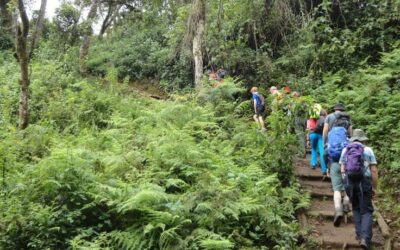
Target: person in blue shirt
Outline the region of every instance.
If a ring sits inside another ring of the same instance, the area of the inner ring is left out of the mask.
[[[256,87],[252,87],[251,90],[253,102],[254,113],[255,113],[253,117],[256,122],[258,125],[261,131],[266,131],[265,124],[263,118],[263,113],[265,109],[265,102],[264,97],[260,94],[258,92],[258,88]]]
[[[346,192],[350,199],[352,204],[353,216],[355,224],[356,237],[359,241],[360,245],[363,249],[370,249],[371,240],[373,235],[372,227],[373,225],[373,216],[374,207],[373,209],[372,199],[376,192],[378,181],[378,175],[377,162],[373,150],[364,144],[368,141],[368,139],[363,131],[359,129],[355,129],[349,141],[353,144],[360,144],[363,148],[363,154],[362,158],[364,161],[362,172],[362,178],[355,180],[349,177],[346,172],[347,156],[346,158],[347,147],[342,152],[341,157],[339,162],[341,166],[341,171],[344,178],[345,188]]]

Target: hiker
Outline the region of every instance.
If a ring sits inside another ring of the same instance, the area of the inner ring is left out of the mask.
[[[270,87],[270,90],[269,90],[272,97],[272,101],[271,102],[272,106],[271,110],[273,111],[277,111],[279,107],[283,102],[283,96],[278,90],[276,86],[274,86]]]
[[[341,172],[344,178],[345,188],[346,192],[350,198],[352,206],[353,214],[355,225],[356,237],[360,245],[364,249],[369,249],[373,233],[372,231],[373,219],[372,215],[374,211],[372,201],[372,197],[375,195],[378,182],[378,175],[377,162],[373,150],[364,144],[369,140],[361,129],[355,129],[353,135],[350,139],[350,143],[343,151],[339,162],[341,165]]]
[[[320,157],[320,161],[321,170],[324,177],[327,173],[327,170],[324,158],[324,145],[322,135],[323,130],[325,121],[327,114],[326,110],[322,109],[319,114],[319,118],[311,117],[307,122],[307,144],[311,143],[311,155],[310,168],[315,169],[318,163],[318,152]]]
[[[227,77],[227,71],[225,69],[221,68],[219,69],[218,69],[216,73],[217,75],[217,80],[221,82],[223,82],[223,81],[225,77],[226,75]]]
[[[326,119],[325,122],[323,131],[323,135],[324,145],[326,145],[327,141],[328,134],[334,126],[345,127],[347,130],[347,135],[349,138],[352,134],[352,128],[350,120],[350,116],[346,113],[345,112],[345,108],[342,104],[338,103],[334,105],[334,113],[329,114]],[[334,124],[336,121],[336,125]]]
[[[217,81],[218,77],[215,71],[211,71],[209,74],[209,81]]]
[[[307,119],[307,106],[303,99],[302,100],[300,92],[296,91],[295,91],[292,96],[288,105],[288,110],[287,114],[290,116],[293,116],[294,122],[294,131],[297,136],[299,145],[298,157],[299,156],[305,159],[307,154],[306,149],[306,134],[305,134]]]
[[[345,113],[345,109],[343,105],[338,102],[334,107],[334,112],[326,117],[323,130],[323,140],[326,147],[324,159],[327,158],[328,173],[331,179],[332,188],[334,193],[333,201],[334,201],[335,214],[333,223],[335,227],[339,227],[341,223],[344,213],[348,213],[350,209],[349,204],[349,197],[344,192],[344,187],[340,169],[340,165],[339,162],[342,151],[348,144],[348,137],[351,136],[352,128],[349,115]],[[342,201],[342,193],[344,193],[343,202]]]
[[[256,87],[252,87],[251,90],[253,100],[253,104],[254,110],[255,113],[253,117],[256,122],[258,125],[261,131],[266,131],[265,125],[263,119],[263,113],[265,110],[265,100],[263,96],[262,95],[258,93],[258,88]]]

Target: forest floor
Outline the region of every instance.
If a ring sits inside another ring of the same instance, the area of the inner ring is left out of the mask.
[[[146,97],[156,99],[165,99],[167,98],[165,92],[159,87],[159,83],[155,81],[148,80],[146,81],[134,82],[130,82],[128,91],[132,93],[135,93],[143,97]]]
[[[351,212],[343,219],[340,227],[334,227],[333,222],[334,213],[333,198],[333,191],[332,193],[330,178],[323,178],[321,171],[318,169],[313,170],[309,168],[309,157],[305,159],[297,159],[296,164],[295,172],[303,189],[307,190],[311,196],[311,202],[310,207],[303,218],[302,224],[303,228],[307,232],[309,241],[315,243],[315,249],[361,249],[355,237],[355,230]],[[383,236],[387,234],[381,226],[382,220],[374,219],[373,238],[373,249],[389,249],[386,245],[391,243]],[[379,218],[380,213],[375,211],[375,218]]]

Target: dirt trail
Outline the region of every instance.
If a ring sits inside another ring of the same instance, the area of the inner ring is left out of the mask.
[[[315,249],[360,249],[358,242],[355,238],[355,231],[351,213],[348,213],[347,218],[342,221],[340,227],[333,227],[334,208],[333,203],[333,193],[331,187],[330,178],[323,179],[320,169],[313,170],[308,167],[310,159],[306,159],[298,159],[296,165],[295,172],[303,189],[309,191],[311,198],[311,206],[302,217],[302,226],[308,233],[308,239],[316,243]],[[383,249],[387,250],[391,249],[389,237],[385,237],[387,232],[382,231],[381,227],[377,221],[374,221],[373,238],[373,249]]]

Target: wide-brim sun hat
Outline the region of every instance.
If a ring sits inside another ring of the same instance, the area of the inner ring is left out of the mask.
[[[337,103],[335,104],[333,109],[336,110],[345,111],[345,107],[340,103]]]
[[[358,141],[362,142],[367,141],[368,141],[368,139],[365,134],[363,130],[360,129],[356,129],[353,131],[353,135],[350,139],[351,142]]]

